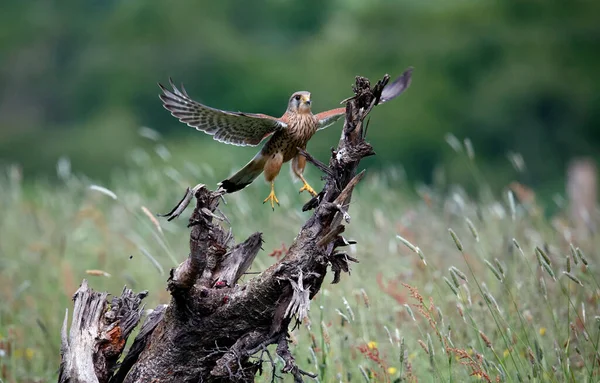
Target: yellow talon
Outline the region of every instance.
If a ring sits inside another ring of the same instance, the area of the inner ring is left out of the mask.
[[[299,190],[299,194],[300,193],[304,191],[308,191],[313,197],[317,196],[317,194],[313,188],[305,181],[303,187]]]
[[[274,182],[271,182],[271,191],[267,198],[263,201],[263,204],[267,202],[268,201],[270,201],[271,206],[274,211],[274,203],[277,203],[278,207],[280,205],[278,200],[275,194],[274,189]]]

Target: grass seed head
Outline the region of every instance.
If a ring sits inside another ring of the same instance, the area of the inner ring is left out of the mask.
[[[498,364],[496,367],[499,374],[499,382],[505,382],[506,380],[506,375],[507,375],[505,370],[504,369],[501,364]]]
[[[461,285],[461,290],[462,288],[465,292],[466,298],[466,304],[467,302],[470,307],[472,305],[472,301],[471,297],[470,290],[466,284],[462,284],[464,285]]]
[[[548,265],[551,265],[551,261],[549,257],[545,251],[541,248],[538,246],[536,246],[535,250],[543,259]]]
[[[414,314],[412,310],[408,304],[404,304],[404,305],[406,309],[406,310],[410,316],[413,321],[416,321]]]
[[[326,324],[322,321],[321,322],[321,330],[324,342],[329,348],[330,344],[330,338]]]
[[[582,329],[582,333],[584,337],[584,338],[588,343],[590,340],[590,339],[589,335],[585,329]]]
[[[432,339],[429,333],[427,333],[427,342],[428,350],[430,355],[435,355],[435,351],[433,345]]]
[[[429,350],[427,346],[423,340],[419,339],[418,338],[418,342],[419,344],[426,353],[429,354]]]
[[[391,333],[388,328],[388,327],[384,325],[385,326],[383,326],[388,336],[388,338],[390,342],[391,345],[393,345],[393,341]]]
[[[578,264],[579,260],[578,261],[578,256],[575,248],[573,244],[571,242],[569,245],[571,255],[576,266]]]
[[[336,312],[341,316],[342,320],[342,328],[346,322],[350,322],[349,318],[338,309],[336,309]]]
[[[406,358],[405,352],[406,353],[404,337],[403,336],[400,340],[400,345],[399,360],[401,365],[405,362]]]
[[[434,364],[434,361],[435,351],[433,346],[432,339],[429,333],[427,333],[427,345],[429,357],[430,364],[433,368]]]
[[[576,249],[576,253],[579,258],[585,266],[588,266],[588,262],[584,254],[578,246]]]
[[[368,296],[364,288],[361,288],[360,290],[363,301],[365,305],[369,310],[370,307],[370,301]]]
[[[450,228],[448,230],[458,250],[461,252],[463,251],[463,246],[461,242],[454,231]]]
[[[460,284],[458,280],[458,277],[454,271],[451,268],[449,269],[451,277],[453,283],[456,288],[459,288]]]
[[[521,247],[518,242],[514,237],[512,240],[513,244],[519,251],[522,257],[525,257],[525,255]]]
[[[371,380],[365,369],[364,369],[362,365],[360,365],[358,366],[361,373],[366,382],[369,383]]]
[[[456,307],[459,314],[463,320],[464,321],[466,321],[464,314],[464,311],[462,305],[459,303],[457,303]]]
[[[319,364],[318,359],[313,347],[309,347],[309,352],[311,355],[313,363],[318,370],[318,368]]]
[[[547,290],[544,278],[542,277],[540,277],[539,280],[539,286],[543,296],[546,301],[547,299]]]
[[[553,270],[550,265],[545,262],[542,262],[542,266],[546,271],[552,278],[554,280],[556,280],[555,274]]]
[[[477,242],[479,242],[479,235],[477,230],[472,222],[469,218],[465,218],[466,223],[471,233],[476,241]]]
[[[484,295],[484,299],[490,304],[493,305],[496,310],[496,311],[501,312],[500,309],[500,308],[494,297],[488,292],[484,292],[483,297]]]
[[[500,272],[503,278],[505,277],[505,269],[501,262],[497,259],[499,258],[494,258],[494,264],[495,264],[497,268]]]
[[[485,258],[484,262],[492,272],[497,279],[501,282],[503,282],[503,276],[497,268],[493,265],[486,259]]]
[[[563,274],[573,281],[581,286],[583,286],[583,283],[575,276],[571,273],[566,271],[563,271]]]
[[[450,269],[454,271],[459,278],[468,283],[468,280],[466,276],[461,270],[454,266],[451,266]]]
[[[415,246],[409,241],[403,237],[399,235],[396,235],[397,238],[406,246],[412,251],[416,253],[417,253],[417,250]]]
[[[458,296],[458,291],[455,286],[448,278],[444,276],[443,278],[446,283],[454,294],[457,296]]]
[[[141,206],[141,209],[145,215],[149,218],[152,223],[156,228],[159,233],[163,234],[163,231],[161,226],[159,222],[156,218],[150,211],[147,207],[143,206]]]
[[[491,349],[492,348],[492,344],[489,338],[481,331],[479,331],[479,334],[482,340],[483,340],[487,347]]]
[[[425,266],[427,266],[427,262],[426,261],[423,253],[420,247],[416,247],[416,252],[419,257]]]
[[[345,297],[343,297],[343,302],[345,306],[346,310],[347,311],[349,315],[353,322],[355,319],[354,313],[353,311]]]
[[[451,335],[449,335],[445,337],[445,342],[448,344],[446,345],[452,347],[450,348],[455,348],[454,344],[450,336]],[[445,351],[447,352],[447,347]]]
[[[443,322],[444,318],[441,310],[439,306],[436,306],[436,311],[438,315],[440,322],[442,322],[442,328],[443,326]]]

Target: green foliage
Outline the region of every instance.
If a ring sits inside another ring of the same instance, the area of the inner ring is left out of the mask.
[[[598,155],[599,54],[598,41],[600,30],[595,16],[600,10],[600,3],[591,1],[425,1],[320,1],[314,0],[242,1],[65,1],[59,3],[33,0],[4,2],[0,18],[3,27],[0,36],[0,84],[0,161],[22,163],[26,174],[51,174],[49,166],[64,154],[84,173],[107,179],[111,168],[124,164],[126,148],[136,144],[134,132],[141,125],[161,131],[171,141],[190,139],[189,146],[209,143],[210,137],[192,133],[160,107],[156,82],[167,82],[169,75],[177,82],[184,82],[193,98],[219,108],[280,115],[291,92],[302,89],[312,91],[315,110],[327,110],[349,95],[355,74],[377,79],[385,73],[397,75],[410,64],[415,67],[413,86],[401,99],[377,109],[371,137],[380,155],[369,164],[379,167],[402,164],[410,180],[430,180],[433,167],[448,163],[452,152],[439,150],[445,133],[471,137],[487,170],[498,176],[492,182],[498,186],[508,182],[506,151],[521,152],[529,166],[528,183],[544,186],[556,181],[570,156],[585,154]],[[334,128],[320,133],[308,146],[317,156],[325,156],[339,134]],[[453,178],[469,183],[468,174],[459,167],[453,169]],[[193,160],[209,160],[197,153]]]
[[[485,179],[464,150],[454,159],[470,170],[480,186],[481,197],[473,200],[457,185],[443,189],[418,188],[419,199],[406,197],[413,194],[398,171],[372,172],[358,188],[350,208],[352,219],[346,236],[359,242],[347,250],[360,260],[337,286],[326,283],[312,302],[309,319],[292,332],[292,351],[301,369],[318,373],[320,382],[341,381],[482,381],[587,382],[596,381],[599,373],[597,354],[600,331],[598,321],[598,237],[576,240],[560,212],[551,220],[545,219],[539,206],[520,195],[495,200],[487,190]],[[0,378],[5,382],[54,382],[59,361],[60,329],[66,308],[72,308],[71,296],[85,277],[94,289],[118,294],[124,284],[138,291],[148,289],[147,308],[170,301],[164,286],[169,271],[189,253],[185,216],[169,223],[152,215],[169,209],[186,187],[200,181],[211,185],[220,178],[209,165],[178,164],[159,143],[158,151],[137,149],[132,156],[131,171],[114,174],[109,190],[91,186],[91,180],[70,173],[67,161],[58,165],[60,185],[23,184],[17,167],[7,168],[0,179],[0,353]],[[297,194],[298,189],[283,172],[276,186],[281,206],[274,211],[260,203],[269,190],[261,181],[227,197],[222,209],[232,222],[238,242],[256,230],[263,231],[266,242],[250,271],[263,271],[289,246],[308,214],[299,211],[307,196]],[[313,186],[319,185],[317,173],[307,174]],[[258,381],[270,381],[270,371],[267,367]],[[103,276],[89,270],[100,270],[111,275]]]

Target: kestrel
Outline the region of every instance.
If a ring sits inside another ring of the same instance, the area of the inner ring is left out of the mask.
[[[162,92],[159,96],[164,106],[175,117],[189,126],[213,136],[216,141],[239,146],[257,146],[267,137],[271,136],[258,153],[237,173],[219,183],[220,187],[229,194],[242,189],[252,183],[263,171],[266,180],[272,187],[270,193],[263,203],[269,201],[273,210],[275,202],[279,205],[274,189],[274,182],[283,164],[291,160],[292,173],[304,183],[299,192],[308,191],[313,197],[318,194],[307,182],[303,175],[306,163],[305,157],[300,155],[297,148],[305,149],[308,142],[316,132],[333,124],[345,115],[346,108],[342,107],[315,114],[311,113],[311,92],[299,91],[292,94],[288,102],[287,111],[279,118],[263,114],[224,111],[206,106],[191,99],[182,84],[180,91],[170,79],[171,91],[159,83]],[[380,100],[380,104],[396,97],[408,87],[412,69],[408,69],[397,79],[385,87]]]

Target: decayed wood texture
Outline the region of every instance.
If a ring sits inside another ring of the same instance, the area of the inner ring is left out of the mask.
[[[140,320],[142,309],[140,305],[147,292],[136,294],[125,287],[120,297],[114,297],[109,304],[106,293],[96,293],[89,288],[85,279],[73,297],[75,303],[70,332],[67,334],[68,312],[66,312],[61,332],[61,362],[59,376],[59,382],[84,383],[107,382],[117,367],[117,362],[125,346],[126,340]]]

